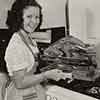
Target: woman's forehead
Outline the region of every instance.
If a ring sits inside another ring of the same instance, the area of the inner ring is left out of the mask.
[[[36,15],[40,15],[40,11],[39,7],[37,7],[29,6],[25,8],[23,12],[24,15],[30,15],[28,14]]]

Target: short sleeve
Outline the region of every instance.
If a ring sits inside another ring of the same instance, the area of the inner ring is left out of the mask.
[[[27,68],[29,65],[29,64],[26,58],[27,55],[25,53],[24,47],[21,45],[17,43],[18,44],[13,44],[7,47],[7,49],[5,55],[5,60],[7,65],[7,69],[10,75],[12,75],[13,71],[16,71]]]

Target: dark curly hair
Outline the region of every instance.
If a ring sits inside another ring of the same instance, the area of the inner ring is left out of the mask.
[[[22,27],[23,20],[22,16],[23,18],[23,10],[28,6],[30,6],[39,7],[40,11],[40,23],[38,27],[36,28],[39,29],[39,27],[41,24],[42,20],[42,16],[41,9],[42,9],[40,5],[34,0],[16,0],[13,4],[11,9],[12,10],[8,11],[8,16],[6,22],[6,23],[8,27],[11,32],[18,32],[16,31],[20,30],[21,26]]]

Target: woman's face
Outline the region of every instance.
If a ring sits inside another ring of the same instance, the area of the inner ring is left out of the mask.
[[[25,32],[30,33],[34,32],[35,28],[36,29],[40,22],[40,9],[37,7],[30,6],[26,8],[25,8],[23,12],[23,27],[24,31],[27,31]]]

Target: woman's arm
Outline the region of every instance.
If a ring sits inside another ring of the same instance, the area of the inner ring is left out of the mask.
[[[26,73],[25,70],[21,70],[13,72],[13,77],[16,87],[20,89],[23,88],[27,88],[32,86],[38,84],[46,79],[45,74],[44,73],[38,74],[34,74]]]
[[[61,79],[66,79],[67,78],[66,74],[62,72],[62,71],[57,69],[53,69],[53,70],[48,71],[38,74],[31,74],[24,71],[26,70],[23,70],[17,71],[13,73],[13,77],[16,87],[20,89],[22,88],[22,89],[30,87],[40,83],[41,82],[47,79],[52,79],[57,81]]]

